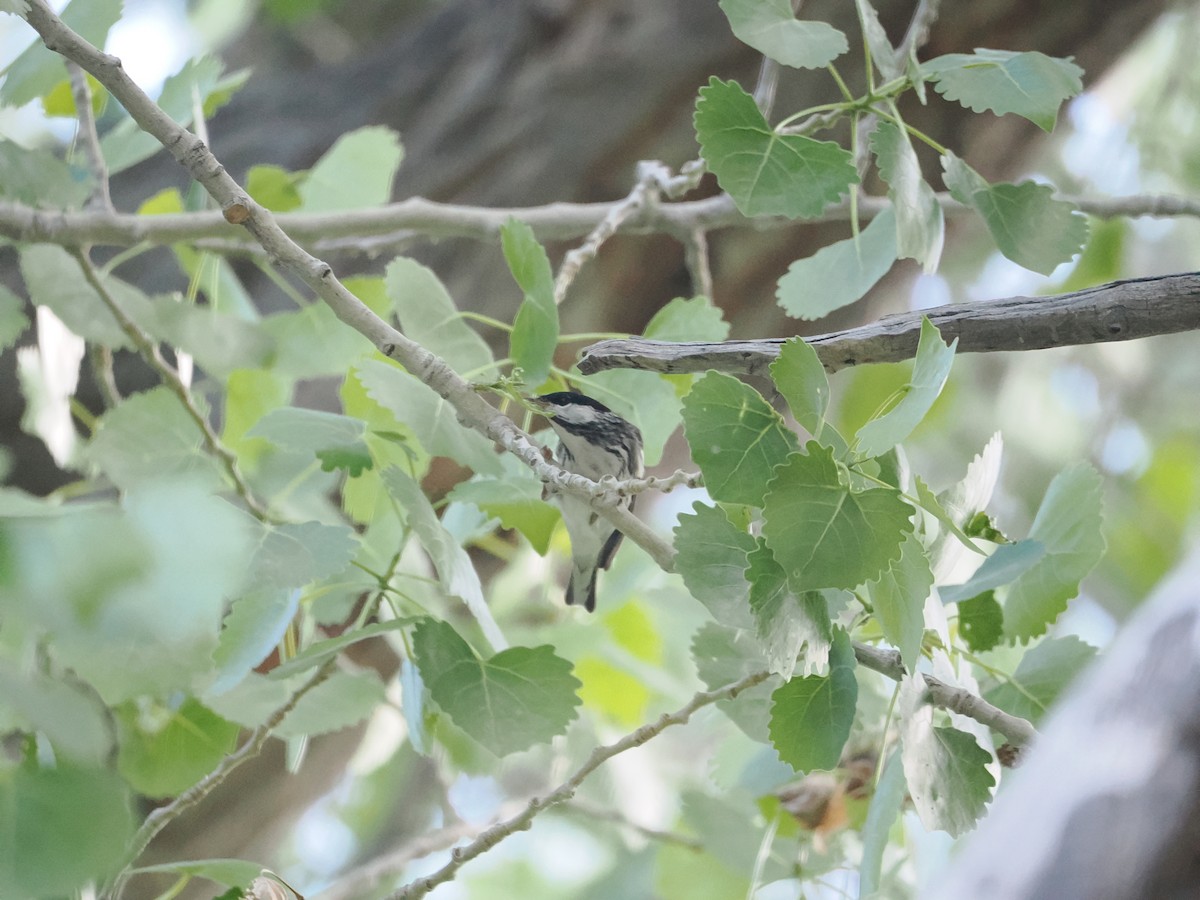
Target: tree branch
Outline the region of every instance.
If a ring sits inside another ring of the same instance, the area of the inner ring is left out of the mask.
[[[534,818],[543,810],[571,799],[578,788],[590,774],[611,758],[645,743],[672,726],[686,723],[697,710],[719,701],[733,698],[743,691],[771,677],[769,670],[748,675],[720,689],[700,692],[676,712],[663,715],[655,722],[642,727],[611,744],[597,747],[574,774],[543,798],[534,798],[516,815],[486,830],[468,844],[453,851],[450,861],[435,873],[410,883],[389,896],[389,900],[416,900],[428,894],[433,888],[452,879],[462,865],[487,851],[516,832],[529,828]]]
[[[420,198],[412,198],[381,207],[336,213],[280,213],[273,218],[294,240],[316,252],[334,251],[379,254],[422,238],[434,240],[453,237],[495,241],[508,218],[517,218],[530,226],[540,241],[583,239],[627,200],[591,203],[557,202],[535,207],[493,208],[441,203]],[[0,235],[19,242],[45,242],[68,246],[124,246],[203,242],[205,249],[228,254],[260,253],[258,241],[231,226],[219,211],[204,211],[147,216],[97,211],[40,210],[18,203],[4,202],[0,204]],[[744,217],[725,193],[706,199],[644,205],[621,223],[619,231],[628,234],[665,233],[685,237],[691,233],[738,226],[764,230],[797,224],[783,217]],[[1059,197],[1084,212],[1099,218],[1148,216],[1165,217],[1200,217],[1200,200],[1180,196],[1151,194],[1111,198]],[[859,219],[866,222],[891,205],[887,197],[858,196]],[[804,221],[811,224],[849,220],[849,200],[828,206],[819,216]],[[973,213],[946,193],[935,194],[946,215],[954,217]]]
[[[806,338],[830,373],[853,365],[907,360],[916,354],[922,318],[928,317],[947,341],[957,337],[959,353],[1029,350],[1127,340],[1200,329],[1200,272],[1125,280],[1071,293],[1040,297],[1012,297],[998,300],[958,304],[888,316],[873,324]],[[578,366],[585,375],[613,368],[635,368],[670,374],[710,370],[763,375],[786,339],[674,343],[635,338],[599,342],[585,349]]]

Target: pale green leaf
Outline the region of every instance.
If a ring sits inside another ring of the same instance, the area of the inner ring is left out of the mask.
[[[370,716],[386,699],[385,688],[374,671],[349,672],[338,671],[303,696],[275,731],[279,737],[288,738],[328,733],[350,727]]]
[[[18,898],[72,896],[90,882],[100,882],[119,868],[134,826],[128,790],[115,772],[61,766],[39,769],[28,765],[8,769],[0,775],[0,896]]]
[[[392,129],[382,126],[367,126],[341,135],[316,163],[300,183],[298,189],[305,212],[332,212],[380,206],[390,202],[394,177],[403,157],[403,150],[398,136]]]
[[[431,270],[413,260],[401,257],[394,260],[387,267],[385,279],[387,294],[392,300],[405,335],[444,360],[458,373],[472,379],[485,380],[494,376],[495,372],[491,350],[483,339],[460,315],[452,299],[441,282]]]
[[[912,531],[912,509],[894,489],[878,488],[854,492],[842,480],[830,450],[810,441],[804,453],[792,453],[786,464],[777,468],[764,502],[763,538],[788,576],[792,589],[799,592],[829,588],[852,589],[879,576],[900,554],[903,536]]]
[[[1005,633],[1010,639],[1024,640],[1041,634],[1066,608],[1068,600],[1077,594],[1080,580],[1099,562],[1106,547],[1101,528],[1102,484],[1101,476],[1088,464],[1080,463],[1065,470],[1053,479],[1031,526],[1029,538],[1040,542],[1045,547],[1046,556],[1022,575],[1007,591],[1003,601]]]
[[[743,575],[748,563],[747,556],[755,547],[755,538],[733,524],[722,509],[697,502],[693,505],[694,514],[682,513],[675,531],[676,570],[693,596],[707,608],[717,622],[737,628],[751,629],[754,625],[748,602],[750,586]]]
[[[898,817],[905,801],[906,787],[899,748],[895,748],[889,755],[871,797],[865,821],[862,827],[862,857],[859,869],[859,896],[864,898],[873,896],[879,889],[882,871],[883,854],[890,843],[891,827]]]
[[[776,296],[778,304],[792,317],[810,320],[818,319],[863,297],[888,271],[896,259],[896,222],[890,208],[875,217],[860,234],[822,247],[812,256],[794,261],[778,282]]]
[[[829,674],[792,678],[773,692],[770,725],[770,739],[782,759],[799,772],[833,769],[837,766],[854,721],[857,702],[858,687],[854,671],[856,663],[853,647],[847,634],[839,629],[834,631],[829,656]]]
[[[478,575],[467,552],[444,527],[419,485],[410,476],[393,466],[383,470],[383,480],[393,498],[400,504],[409,526],[427,552],[437,571],[442,586],[448,595],[459,598],[478,622],[485,637],[494,649],[500,650],[507,647],[507,643],[486,602]]]
[[[819,440],[824,426],[830,398],[828,377],[815,349],[798,336],[781,345],[779,357],[770,365],[770,373],[776,387],[784,398],[797,422]]]
[[[525,294],[515,319],[510,339],[510,352],[514,365],[522,370],[526,384],[532,388],[541,385],[548,377],[559,335],[558,311],[554,296],[554,277],[545,251],[527,224],[511,218],[501,229],[501,240],[504,256],[515,280]]]
[[[491,441],[482,435],[459,424],[454,409],[427,385],[394,365],[377,360],[366,360],[352,372],[365,389],[370,398],[393,414],[398,422],[409,427],[418,438],[422,447],[432,456],[446,456],[479,473],[500,476],[503,471]]]
[[[255,521],[252,526],[258,532],[251,544],[255,553],[247,568],[245,590],[279,590],[304,586],[343,571],[350,562],[358,548],[359,542],[351,527],[314,522],[300,523],[266,524]]]
[[[717,372],[710,372],[697,381],[682,403],[685,434],[694,460],[703,472],[708,493],[717,501],[760,506],[774,467],[783,462],[798,443],[795,434],[787,428],[782,418],[757,391],[732,376]]]
[[[92,186],[92,179],[86,171],[58,159],[48,150],[28,150],[7,139],[0,139],[0,195],[14,201],[43,209],[66,209],[79,207],[88,197]]]
[[[654,314],[644,332],[644,337],[665,341],[722,341],[728,338],[731,326],[723,317],[722,310],[713,304],[710,298],[703,296],[691,298],[674,298]]]
[[[987,184],[964,163],[950,153],[942,159],[946,170],[945,182],[955,198],[975,208],[984,220],[999,250],[1007,257],[1025,268],[1047,275],[1082,249],[1088,234],[1087,221],[1071,203],[1055,199],[1053,187],[1028,181],[1017,184]]]
[[[281,663],[270,672],[270,679],[288,678],[296,674],[318,666],[330,657],[339,653],[344,649],[356,643],[384,634],[397,631],[407,627],[416,621],[412,616],[399,619],[393,619],[383,622],[375,622],[330,638],[316,641],[295,656]]]
[[[579,681],[571,674],[571,663],[557,656],[551,646],[509,648],[486,659],[480,658],[448,623],[427,620],[416,626],[412,638],[415,661],[432,698],[457,726],[499,757],[547,742],[562,733],[577,714]]]
[[[275,590],[244,594],[233,602],[230,612],[225,618],[213,659],[217,669],[216,677],[206,690],[210,693],[220,694],[234,687],[253,669],[266,659],[281,642],[299,607],[300,594],[298,590]]]
[[[928,830],[942,830],[957,838],[972,829],[985,810],[996,780],[986,767],[992,760],[991,753],[979,746],[972,735],[950,727],[933,725],[933,707],[927,702],[927,691],[923,676],[906,675],[901,682],[898,706],[901,729],[903,769],[912,801],[923,824]]]
[[[825,22],[796,20],[790,0],[720,0],[719,5],[729,19],[733,33],[742,41],[770,58],[786,65],[798,68],[823,68],[849,49],[845,35]]]
[[[898,257],[918,260],[928,274],[937,270],[943,248],[945,232],[943,211],[932,188],[925,180],[917,157],[906,131],[892,122],[879,122],[869,142],[877,160],[880,175],[889,187],[888,193],[896,221],[896,249]]]
[[[1046,548],[1036,540],[1026,539],[1009,544],[1001,545],[984,561],[966,583],[939,587],[939,595],[943,603],[958,603],[975,597],[983,593],[1014,581],[1044,558]]]
[[[60,81],[67,77],[62,56],[49,50],[39,37],[7,67],[3,84],[0,88],[0,103],[18,108],[48,92]],[[121,16],[122,0],[73,0],[60,12],[60,17],[66,25],[90,43],[99,47],[104,45],[110,28]],[[7,10],[22,15],[19,0],[15,7]]]
[[[747,216],[780,215],[791,218],[816,216],[829,204],[837,201],[858,179],[851,155],[836,143],[817,141],[803,136],[778,134],[769,126],[750,95],[734,82],[725,82],[713,77],[701,91],[693,119],[702,155],[722,188],[732,196],[740,211]]]
[[[921,71],[948,100],[956,101],[975,112],[991,111],[999,115],[1014,113],[1030,120],[1047,132],[1053,129],[1059,107],[1063,102],[1081,91],[1083,70],[1068,59],[1050,57],[1038,52],[999,51],[979,48],[972,54],[950,54],[937,57],[923,64]]]
[[[86,281],[76,260],[65,250],[57,246],[38,244],[24,247],[20,250],[20,268],[31,300],[35,305],[48,307],[73,332],[83,338],[114,348],[133,346],[108,308]],[[109,278],[106,284],[122,309],[135,321],[142,321],[149,316],[150,305],[144,294],[117,279]]]
[[[692,655],[699,676],[709,690],[720,689],[749,675],[767,670],[767,661],[758,641],[751,631],[710,623],[703,626],[695,635],[692,642]],[[770,710],[772,693],[783,682],[776,674],[761,683],[741,692],[734,699],[720,701],[717,705],[735,724],[753,740],[766,743],[769,739]]]
[[[162,708],[161,719],[146,715],[142,707],[129,704],[116,711],[118,741],[117,768],[128,783],[141,795],[153,798],[173,797],[189,788],[215,768],[234,747],[241,727],[223,719],[194,699],[188,698],[177,709]]]
[[[474,504],[486,514],[499,519],[503,527],[520,531],[541,556],[548,551],[551,534],[561,517],[557,509],[542,498],[543,486],[530,469],[509,453],[499,458],[505,474],[501,477],[476,476],[455,486],[448,496],[449,501]]]
[[[903,71],[903,66],[897,59],[897,51],[892,46],[880,21],[876,10],[869,0],[855,0],[859,21],[872,61],[886,81],[899,77]]]
[[[786,575],[764,543],[760,542],[747,558],[746,578],[750,583],[749,603],[755,620],[756,630],[770,669],[785,679],[791,678],[803,649],[802,671],[806,674],[825,669],[828,663],[832,636],[831,619],[826,599],[820,591],[810,591],[798,594],[791,590]]]
[[[283,407],[269,412],[247,432],[247,436],[264,438],[284,449],[322,460],[324,469],[329,472],[334,467],[329,461],[337,462],[339,468],[349,468],[354,476],[373,466],[373,460],[365,440],[366,424],[360,419],[324,411],[292,407]]]
[[[311,378],[323,375],[342,375],[355,364],[374,352],[373,345],[361,335],[337,319],[328,306],[322,303],[316,303],[303,309],[275,314],[268,317],[262,323],[263,330],[275,340],[276,355],[272,362],[273,371],[292,378]]]
[[[114,484],[123,489],[166,478],[189,477],[216,488],[224,484],[223,471],[214,457],[201,451],[201,432],[175,395],[164,385],[128,397],[101,417],[91,440],[83,450],[83,460],[101,470]]]
[[[901,546],[901,554],[879,578],[868,583],[867,589],[875,615],[886,639],[899,650],[905,667],[911,673],[919,660],[924,630],[924,604],[933,586],[933,576],[921,540],[909,532]]]
[[[948,346],[942,339],[938,330],[927,318],[923,318],[917,353],[909,383],[902,391],[900,401],[883,415],[864,424],[857,434],[855,448],[862,457],[879,456],[906,439],[924,418],[941,392],[950,372],[957,343],[957,337]]]
[[[130,870],[131,874],[144,873],[161,873],[203,878],[218,884],[246,889],[263,871],[262,864],[236,859],[208,859],[166,863],[142,867]]]
[[[111,746],[107,711],[91,693],[68,682],[34,672],[23,672],[6,661],[0,661],[0,708],[7,707],[19,715],[22,727],[37,732],[49,741],[57,758],[87,765],[100,765],[106,762]]]
[[[219,378],[227,378],[234,370],[259,367],[268,363],[274,355],[275,342],[260,324],[204,306],[183,302],[174,296],[149,297],[153,312],[152,317],[138,321],[140,325],[153,336],[193,356],[198,365],[208,373]]]
[[[303,202],[297,186],[302,176],[278,166],[268,165],[251,166],[246,175],[245,186],[247,193],[258,203],[272,212],[286,212],[299,208]]]
[[[1013,674],[985,693],[985,699],[1009,713],[1036,722],[1042,719],[1055,700],[1071,682],[1096,657],[1096,649],[1073,635],[1060,638],[1047,638],[1025,653]]]

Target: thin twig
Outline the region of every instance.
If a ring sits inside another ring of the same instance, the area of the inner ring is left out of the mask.
[[[707,236],[707,231],[697,228],[692,231],[688,239],[684,241],[685,258],[686,266],[690,276],[693,294],[713,298],[713,279],[711,269]]]
[[[102,344],[94,343],[89,345],[89,356],[94,378],[100,391],[103,403],[108,408],[114,407],[120,403],[122,399],[115,377],[114,366],[114,356],[111,348]]]
[[[452,879],[462,865],[487,851],[508,837],[531,826],[533,820],[542,810],[571,799],[583,781],[606,761],[626,751],[642,745],[672,726],[686,723],[697,710],[720,701],[734,698],[743,691],[766,680],[771,674],[768,670],[746,676],[718,690],[699,692],[686,704],[674,713],[664,714],[655,722],[644,726],[613,743],[597,747],[583,764],[564,782],[543,798],[534,798],[516,815],[486,830],[470,843],[453,851],[449,862],[432,874],[412,882],[390,896],[388,900],[413,900],[423,897],[436,887]]]
[[[76,248],[73,252],[86,280],[146,361],[155,369],[168,387],[176,396],[200,431],[206,448],[221,461],[237,492],[251,512],[264,522],[269,520],[268,509],[254,494],[241,473],[235,454],[225,446],[193,398],[190,390],[174,367],[169,364],[163,356],[156,341],[129,317],[103,282],[86,252]]]
[[[273,712],[263,724],[256,728],[238,749],[224,758],[210,773],[170,803],[151,812],[143,822],[129,843],[121,871],[111,880],[109,889],[100,893],[101,898],[116,897],[129,869],[158,833],[184,813],[197,805],[227,779],[233,771],[259,754],[274,731],[294,709],[303,697],[327,679],[336,670],[337,658],[333,657],[323,663],[303,685],[281,706]]]
[[[85,208],[98,208],[109,213],[113,212],[107,168],[101,148],[92,108],[92,95],[85,71],[75,62],[68,60],[66,64],[73,97],[77,112],[79,142],[95,182],[91,194],[85,204]]]

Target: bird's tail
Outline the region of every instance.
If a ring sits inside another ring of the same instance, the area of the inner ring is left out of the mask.
[[[596,604],[596,591],[597,569],[594,565],[582,568],[574,567],[566,592],[566,605],[581,605],[589,612],[594,612]]]

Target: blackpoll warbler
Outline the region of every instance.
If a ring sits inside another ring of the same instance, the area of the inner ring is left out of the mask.
[[[641,477],[643,473],[643,441],[639,429],[594,399],[575,392],[555,392],[532,398],[532,402],[541,410],[560,439],[557,460],[563,469],[597,481],[606,476],[622,479]],[[573,568],[566,594],[567,605],[583,605],[589,612],[594,611],[597,569],[609,567],[623,535],[591,507],[586,498],[561,493],[559,503],[572,545]],[[632,494],[620,502],[625,508],[632,509],[634,498]]]

